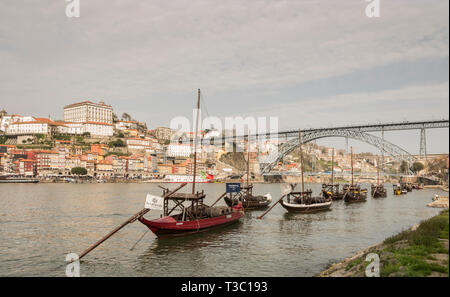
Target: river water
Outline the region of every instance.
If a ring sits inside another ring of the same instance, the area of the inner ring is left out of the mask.
[[[388,198],[374,199],[370,198],[364,203],[346,205],[343,201],[334,202],[330,211],[313,214],[287,214],[279,204],[261,220],[256,219],[263,211],[247,212],[240,223],[188,237],[157,239],[149,230],[136,246],[131,248],[147,229],[140,221],[127,226],[83,259],[80,269],[82,276],[313,276],[331,264],[351,255],[438,213],[438,209],[425,207],[435,193],[442,194],[440,190],[416,190],[403,196],[392,196],[392,186],[387,184]],[[1,184],[0,189],[0,276],[65,276],[65,258],[68,253],[80,253],[133,214],[143,208],[146,194],[162,194],[156,184]],[[196,186],[209,194],[206,203],[212,203],[225,189],[225,184],[205,184]],[[271,192],[275,202],[280,195],[280,186],[276,184],[256,184],[254,194],[264,194]],[[316,193],[320,192],[320,184],[307,184]],[[159,217],[159,212],[151,211],[146,217]]]

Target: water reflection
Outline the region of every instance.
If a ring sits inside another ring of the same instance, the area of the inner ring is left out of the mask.
[[[378,242],[439,212],[439,210],[425,207],[434,194],[443,194],[436,190],[415,191],[401,196],[394,196],[388,189],[388,197],[383,199],[368,198],[364,203],[346,204],[342,201],[334,201],[330,211],[307,214],[288,213],[278,204],[261,220],[256,219],[264,211],[247,211],[240,223],[185,237],[157,239],[150,231],[134,249],[130,249],[147,228],[138,222],[125,227],[83,260],[82,276],[310,276],[319,272],[327,263],[350,256],[355,252]],[[65,255],[69,252],[80,252],[142,208],[147,193],[159,195],[161,190],[154,184],[58,184],[12,185],[1,185],[0,198],[0,276],[64,276]],[[224,184],[201,184],[200,188],[208,194],[206,203],[212,203],[224,190]],[[279,185],[262,184],[254,186],[256,192],[263,193],[271,192],[273,197],[280,197]],[[321,190],[321,184],[308,184],[316,194]],[[159,217],[159,212],[149,212],[148,217]],[[217,205],[225,205],[223,201]],[[62,269],[54,269],[63,265]]]

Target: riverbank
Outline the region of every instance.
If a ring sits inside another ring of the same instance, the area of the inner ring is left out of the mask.
[[[426,189],[439,189],[446,192],[449,192],[449,190],[448,186],[440,185],[427,185],[423,187]]]
[[[449,277],[449,211],[445,210],[438,215],[422,222],[408,230],[402,232],[387,239],[382,243],[372,246],[341,262],[333,265],[318,275],[320,277],[364,277],[366,268],[369,263],[365,261],[367,255],[371,253],[379,254],[380,262],[380,276],[385,277]]]

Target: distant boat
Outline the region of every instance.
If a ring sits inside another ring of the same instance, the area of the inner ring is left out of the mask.
[[[322,187],[322,196],[327,199],[338,200],[342,200],[344,196],[344,192],[340,190],[340,185],[334,183],[334,149],[333,147],[332,154],[332,168],[331,173],[332,177],[331,184],[323,184]]]
[[[384,184],[380,184],[380,174],[379,161],[378,159],[377,166],[377,183],[376,185],[372,184],[371,187],[371,194],[373,198],[382,198],[387,197],[387,193],[386,188],[382,185]]]
[[[360,185],[358,184],[354,184],[354,180],[353,161],[353,149],[351,146],[351,167],[352,171],[351,184],[352,185],[344,186],[344,201],[348,203],[352,203],[365,202],[367,197],[367,190],[365,189],[361,189]]]
[[[306,213],[329,210],[332,204],[332,200],[329,196],[328,198],[322,197],[312,197],[312,189],[305,190],[304,185],[304,175],[303,177],[304,167],[301,132],[299,130],[299,150],[300,158],[301,180],[301,191],[297,192],[291,192],[286,195],[286,201],[283,199],[280,200],[280,204],[289,212]]]
[[[191,175],[167,175],[160,181],[163,183],[193,183],[194,181],[193,176]],[[213,180],[203,176],[197,176],[195,182],[198,183],[211,183]]]
[[[0,176],[0,183],[38,183],[39,181],[39,180],[34,178],[30,178],[15,176],[7,175],[9,176]]]
[[[250,152],[248,149],[247,168],[247,177],[246,186],[241,186],[239,193],[229,193],[228,196],[225,196],[224,199],[227,205],[231,207],[237,205],[240,201],[245,210],[260,209],[267,208],[272,201],[272,197],[270,193],[263,196],[261,195],[257,196],[253,195],[253,185],[249,183],[250,169]]]
[[[403,187],[399,184],[395,184],[397,185],[393,185],[394,196],[395,195],[399,195],[406,194],[407,192],[407,190],[402,188]]]

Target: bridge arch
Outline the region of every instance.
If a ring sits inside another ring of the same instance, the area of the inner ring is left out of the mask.
[[[404,160],[411,164],[418,160],[408,152],[400,147],[377,136],[354,129],[342,129],[336,130],[328,129],[324,129],[320,130],[302,132],[302,143],[304,144],[321,138],[332,137],[341,137],[348,138],[364,142],[374,146],[384,153],[384,154],[392,156],[396,161],[400,162]],[[299,146],[299,139],[297,136],[279,147],[277,152],[272,153],[263,160],[260,160],[260,173],[263,174],[269,173],[284,157]]]

